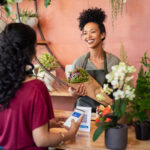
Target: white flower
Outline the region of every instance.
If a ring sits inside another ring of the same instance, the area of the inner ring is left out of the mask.
[[[125,74],[120,71],[116,71],[118,72],[115,72],[114,77],[115,80],[124,80]]]
[[[117,89],[119,86],[118,80],[115,80],[111,81],[111,83],[112,87],[113,85],[113,89]]]
[[[112,66],[111,68],[113,72],[117,71],[119,66],[117,65]]]
[[[125,97],[124,92],[120,90],[117,90],[117,91],[113,93],[113,95],[115,98],[115,100],[122,99]]]
[[[128,73],[132,73],[136,72],[136,68],[133,66],[129,66],[127,67]]]
[[[135,96],[134,91],[136,90],[132,89],[130,90],[126,90],[125,93],[126,98],[130,99],[128,100],[133,100]]]
[[[109,88],[108,85],[109,84],[104,84],[103,87],[103,91],[109,95],[113,92],[113,89]]]
[[[113,79],[113,76],[112,75],[114,74],[110,73],[106,75],[106,78],[109,84]]]
[[[126,77],[125,82],[126,83],[132,80],[133,78],[133,74],[132,76]]]
[[[100,93],[96,95],[96,99],[99,100],[105,100],[105,97],[101,94]]]

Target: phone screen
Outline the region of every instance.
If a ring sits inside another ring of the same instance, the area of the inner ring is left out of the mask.
[[[83,113],[84,115],[84,111],[79,109],[75,109],[71,116],[65,121],[64,126],[69,127],[71,126],[71,120],[74,119],[76,123],[82,115]]]

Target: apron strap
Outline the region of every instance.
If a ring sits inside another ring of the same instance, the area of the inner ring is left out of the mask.
[[[103,51],[104,63],[104,68],[105,74],[108,74],[107,64],[106,53],[107,52]],[[88,60],[89,57],[90,59],[90,52],[88,52],[83,63],[82,68],[84,68],[85,70]]]
[[[88,59],[90,56],[90,52],[88,52],[83,63],[82,68],[84,68],[85,70],[88,60]]]

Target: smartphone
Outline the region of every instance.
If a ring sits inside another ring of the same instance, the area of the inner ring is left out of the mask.
[[[64,126],[65,126],[69,128],[71,127],[71,120],[74,119],[76,123],[84,113],[84,111],[80,109],[78,109],[76,108],[68,119],[65,121]]]

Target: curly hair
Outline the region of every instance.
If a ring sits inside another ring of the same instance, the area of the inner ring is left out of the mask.
[[[91,9],[84,10],[81,12],[79,18],[78,17],[79,23],[79,27],[81,31],[82,31],[84,27],[87,23],[92,22],[97,23],[99,27],[101,33],[106,33],[105,27],[103,23],[105,20],[106,16],[104,11],[100,8],[89,8]]]
[[[25,79],[26,75],[29,75],[32,71],[34,67],[33,66],[31,62],[31,61],[35,54],[36,33],[35,32],[32,28],[27,25],[20,23],[9,23],[5,28],[0,34],[0,105],[4,107],[1,108],[5,108],[8,106],[9,102],[13,97],[18,89],[21,87],[22,83]],[[31,69],[27,71],[26,70],[26,66],[27,66],[30,65]]]

